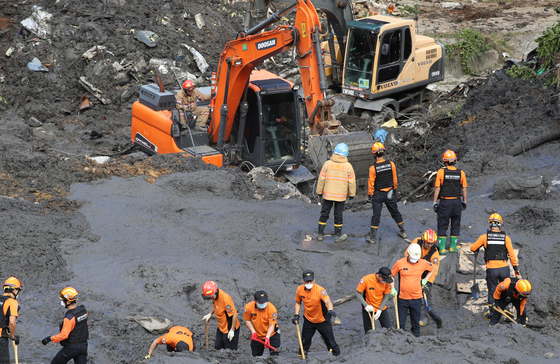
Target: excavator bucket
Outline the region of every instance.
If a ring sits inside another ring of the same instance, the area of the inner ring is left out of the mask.
[[[356,174],[356,181],[358,186],[366,186],[369,174],[369,169],[374,162],[373,155],[371,152],[371,148],[374,142],[374,138],[370,133],[363,131],[357,132],[336,134],[321,136],[309,136],[308,151],[311,158],[317,171],[321,169],[323,165],[331,156],[337,144],[342,143],[347,143],[349,152],[348,160],[352,165]]]

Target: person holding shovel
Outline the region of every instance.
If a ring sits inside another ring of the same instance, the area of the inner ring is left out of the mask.
[[[148,355],[144,356],[144,361],[151,358],[151,356],[158,345],[162,345],[165,344],[168,352],[194,351],[195,349],[193,338],[193,334],[188,328],[180,326],[174,326],[169,329],[167,333],[160,337],[155,339],[152,343],[149,349]]]
[[[331,317],[336,317],[332,302],[325,289],[315,283],[314,274],[310,269],[303,272],[303,284],[298,287],[295,298],[295,314],[292,320],[293,325],[297,325],[299,321],[302,302],[305,308],[302,335],[302,348],[305,355],[311,345],[314,334],[318,330],[328,349],[336,356],[340,355],[340,350],[338,345],[335,340],[331,321]]]
[[[18,294],[22,291],[22,286],[19,280],[14,277],[10,277],[3,283],[4,294],[0,298],[0,364],[10,364],[9,343],[9,338],[14,342],[14,351],[20,340],[19,336],[15,335],[16,331],[17,321],[19,306],[17,299]]]
[[[391,296],[393,279],[391,276],[391,270],[387,267],[381,267],[377,273],[364,276],[360,281],[356,292],[356,296],[362,305],[362,315],[365,334],[372,329],[372,321],[370,317],[370,313],[374,313],[373,320],[379,320],[382,327],[387,328],[392,327],[386,304]]]
[[[514,269],[516,278],[522,278],[519,272],[518,262],[512,244],[511,239],[501,228],[503,224],[503,219],[499,214],[495,213],[489,217],[490,230],[487,233],[482,235],[469,247],[473,253],[482,247],[484,248],[484,258],[487,268],[486,275],[486,279],[488,290],[488,301],[489,311],[483,315],[486,319],[491,320],[494,314],[493,309],[493,305],[495,300],[492,292],[494,292],[499,283],[510,277],[510,270],[508,262],[508,256]]]
[[[419,323],[421,315],[422,298],[423,296],[422,289],[430,279],[433,274],[435,267],[429,262],[421,258],[421,248],[419,244],[411,244],[408,249],[408,256],[397,260],[391,270],[392,277],[399,275],[398,315],[401,329],[405,327],[408,314],[410,312],[412,334],[418,338],[420,335],[420,325]],[[428,271],[428,274],[423,278],[424,271]]]
[[[262,356],[265,348],[269,348],[270,356],[279,356],[278,351],[273,349],[278,349],[281,343],[280,333],[278,332],[277,317],[277,310],[275,306],[269,302],[268,297],[266,292],[261,290],[254,293],[254,301],[246,303],[243,317],[247,326],[251,332],[251,346],[252,356]]]
[[[207,300],[212,300],[213,306],[213,310],[202,318],[207,323],[215,313],[218,323],[214,348],[217,350],[224,349],[238,350],[238,341],[240,333],[240,324],[238,318],[238,314],[232,299],[227,293],[219,289],[217,283],[213,281],[206,281],[202,288],[202,297]]]
[[[532,289],[531,283],[527,279],[510,278],[506,278],[503,282],[499,283],[494,292],[493,296],[495,300],[495,307],[498,307],[502,312],[511,302],[516,309],[517,313],[517,323],[525,326],[527,322],[527,317],[525,307]],[[497,312],[494,312],[490,324],[491,327],[499,322],[502,315]]]

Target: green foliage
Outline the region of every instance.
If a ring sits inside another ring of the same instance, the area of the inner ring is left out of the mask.
[[[453,45],[445,45],[446,49],[451,55],[456,49],[459,53],[461,65],[465,73],[469,74],[473,73],[473,71],[467,62],[478,59],[482,54],[492,48],[490,45],[486,44],[486,42],[480,31],[468,28],[457,33],[458,43]]]
[[[416,4],[412,6],[408,5],[404,5],[401,10],[402,12],[407,14],[408,15],[417,16],[419,11],[419,6]]]
[[[537,76],[534,70],[529,67],[525,66],[512,65],[506,72],[507,75],[511,77],[527,80],[532,80],[536,78]]]
[[[548,28],[544,31],[542,36],[536,39],[536,43],[538,44],[537,51],[538,56],[545,70],[548,70],[556,66],[556,64],[560,63],[560,21],[557,24],[550,28]]]

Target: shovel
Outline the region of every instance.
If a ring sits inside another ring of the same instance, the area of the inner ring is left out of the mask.
[[[477,300],[480,296],[480,290],[477,282],[476,281],[476,275],[477,261],[478,251],[477,249],[474,253],[474,268],[473,285],[471,288],[471,293],[474,300]]]
[[[440,329],[442,326],[442,320],[432,309],[428,304],[428,303],[425,291],[423,294],[424,297],[425,307],[427,311],[429,316],[436,322],[437,328],[438,329]]]
[[[425,315],[423,312],[419,321],[420,326],[424,327],[428,325],[429,321],[429,318],[427,314],[427,310],[425,305],[425,301],[423,297],[422,299]]]
[[[299,327],[299,323],[296,323],[296,328],[299,342],[302,358],[303,359],[305,360],[305,353],[303,347],[301,335]]]
[[[261,340],[257,338],[258,339],[252,339],[251,337],[251,340],[258,342],[266,346],[264,347],[267,348],[276,352],[277,350],[277,349],[270,345],[265,345],[264,341]]]
[[[372,330],[375,330],[375,325],[374,321],[375,323],[374,314],[372,312],[368,312],[369,317],[370,317],[372,328]]]
[[[396,318],[397,325],[397,329],[400,329],[399,315],[398,310],[397,298],[396,294],[393,298],[394,302]]]
[[[206,339],[206,347],[208,351],[209,349],[209,322],[205,320],[204,323],[205,327]]]
[[[18,346],[13,340],[12,342],[14,351],[15,363],[18,364],[19,364],[18,357]]]

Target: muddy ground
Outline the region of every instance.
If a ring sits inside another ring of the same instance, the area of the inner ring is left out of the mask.
[[[58,349],[57,345],[41,346],[40,339],[56,333],[63,311],[58,302],[58,291],[69,284],[77,288],[90,314],[90,363],[128,363],[140,361],[155,337],[130,319],[137,315],[171,319],[174,324],[185,325],[195,333],[196,353],[167,354],[160,346],[150,361],[172,363],[254,363],[249,347],[249,332],[244,325],[238,353],[203,350],[204,332],[201,317],[212,308],[198,295],[203,281],[214,279],[231,295],[239,311],[257,289],[265,289],[279,311],[282,345],[279,363],[301,362],[296,356],[297,338],[291,322],[294,295],[303,270],[312,269],[333,300],[353,294],[360,278],[399,258],[407,245],[396,236],[396,226],[384,209],[378,247],[364,243],[371,212],[363,202],[348,203],[343,230],[351,236],[346,243],[336,244],[331,236],[321,243],[305,238],[315,232],[319,211],[315,199],[281,199],[287,193],[256,188],[240,168],[220,169],[179,155],[144,158],[129,143],[130,108],[140,84],[153,82],[156,69],[149,59],[180,59],[178,70],[192,73],[199,84],[206,85],[210,70],[216,66],[221,46],[243,27],[244,5],[222,1],[133,1],[119,0],[70,2],[4,0],[0,5],[0,149],[0,220],[2,224],[0,277],[16,276],[24,283],[18,329],[22,341],[19,349],[20,363],[48,363]],[[388,154],[398,165],[400,206],[411,239],[436,224],[429,185],[415,192],[426,180],[425,174],[440,167],[439,157],[447,147],[455,150],[468,177],[469,202],[462,221],[461,243],[472,242],[487,229],[486,217],[495,210],[505,218],[505,228],[519,251],[521,273],[533,283],[534,290],[528,305],[529,321],[546,325],[535,330],[502,325],[489,329],[482,313],[486,306],[484,299],[474,302],[469,294],[456,294],[456,283],[469,282],[472,272],[461,272],[458,256],[443,259],[431,305],[442,317],[445,325],[438,333],[433,322],[422,329],[422,338],[414,338],[409,332],[382,329],[364,336],[358,304],[354,299],[335,308],[343,324],[334,328],[343,355],[336,358],[327,355],[320,337],[315,337],[310,362],[369,362],[372,354],[388,363],[499,363],[556,362],[560,353],[559,284],[554,275],[560,266],[558,247],[560,164],[559,140],[537,143],[560,130],[558,88],[507,78],[501,72],[464,83],[448,93],[439,93],[430,118],[419,117],[428,132],[405,128],[389,131]],[[549,188],[543,199],[493,199],[494,181],[505,176],[513,179],[543,176]],[[468,25],[508,23],[506,14],[497,18],[468,15],[477,4],[465,10],[425,11],[433,25],[448,24],[446,29]],[[44,40],[22,29],[20,22],[31,15],[34,4],[53,14],[51,35]],[[207,59],[211,69],[202,74],[182,44],[194,45]],[[132,30],[151,30],[160,36],[156,47],[149,48],[134,38]],[[505,2],[514,18],[535,10],[517,2]],[[48,67],[48,72],[30,72],[26,66],[36,56]],[[102,92],[103,102],[78,81],[83,75]],[[548,3],[538,2],[542,23],[555,16]],[[90,60],[83,60],[82,54],[95,45],[107,47]],[[111,156],[110,161],[100,166],[86,157]],[[93,102],[93,107],[79,111],[82,94]],[[201,12],[207,25],[199,30],[193,16]],[[163,77],[167,87],[175,85],[173,74]],[[497,5],[489,2],[485,15]]]

